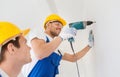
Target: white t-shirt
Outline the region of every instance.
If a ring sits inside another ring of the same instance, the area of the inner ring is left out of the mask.
[[[0,77],[9,77],[7,73],[5,73],[0,67]],[[16,77],[24,77],[22,73],[21,73]]]
[[[36,38],[42,39],[46,41],[47,40],[46,35],[48,37],[49,41],[53,40],[50,36],[43,32],[43,30],[41,30],[41,32],[40,30],[38,34],[37,31],[31,31],[28,36],[28,45],[32,48],[30,42],[31,42],[32,39],[38,37]],[[37,62],[38,61],[37,56],[36,58],[34,51],[33,53],[33,49],[32,49],[31,49],[30,53],[31,53],[32,62],[28,63],[29,64],[24,65],[22,71],[25,77],[27,77]],[[53,51],[59,54],[58,51],[58,49],[55,50],[57,51]],[[65,54],[59,49],[62,55]]]
[[[6,74],[8,73],[5,73],[1,68],[0,71],[0,77],[10,77]]]

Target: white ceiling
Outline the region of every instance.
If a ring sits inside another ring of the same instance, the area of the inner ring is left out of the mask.
[[[76,20],[80,20],[84,19],[83,16],[84,18],[84,13],[85,9],[84,8],[84,4],[83,0],[46,0],[47,4],[48,2],[49,8],[50,8],[52,13],[57,13],[66,18],[68,22],[69,21],[71,22]]]

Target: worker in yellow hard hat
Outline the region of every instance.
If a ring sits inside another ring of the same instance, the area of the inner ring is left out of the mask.
[[[29,68],[31,69],[27,69],[27,71],[30,70],[27,74],[26,72],[26,76],[31,77],[54,77],[59,73],[58,71],[58,67],[60,63],[60,62],[62,59],[67,61],[74,62],[79,59],[80,59],[89,51],[91,47],[88,45],[82,50],[77,53],[76,52],[76,57],[75,55],[64,52],[61,51],[58,47],[61,43],[61,42],[70,38],[74,38],[76,36],[76,32],[77,32],[74,28],[70,28],[64,27],[62,26],[66,26],[66,22],[63,18],[56,14],[52,14],[45,18],[44,26],[45,32],[43,33],[38,32],[34,33],[34,34],[30,33],[31,35],[30,36],[30,40],[32,48],[33,48],[31,52],[35,53],[31,55],[35,56],[34,57],[32,62],[30,63],[29,63],[28,67],[27,66],[26,64],[26,68],[27,68]],[[37,35],[34,35],[35,33]],[[29,67],[30,66],[32,67]]]
[[[52,14],[50,15],[45,19],[44,23],[44,27],[46,30],[46,25],[48,22],[57,21],[62,22],[60,23],[64,26],[66,26],[66,21],[62,18],[56,14]]]
[[[26,44],[27,42],[27,41],[24,36],[25,35],[31,30],[28,29],[24,30],[20,30],[15,24],[8,22],[4,21],[0,21],[0,77],[23,77],[21,73],[20,73],[22,68],[24,64],[31,62],[31,59],[30,52],[29,52],[31,48]]]

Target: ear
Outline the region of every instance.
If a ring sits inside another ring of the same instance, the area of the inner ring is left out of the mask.
[[[50,27],[51,23],[47,23],[46,25],[46,29]]]
[[[12,55],[13,54],[15,53],[15,46],[11,43],[10,42],[7,46],[8,53]]]

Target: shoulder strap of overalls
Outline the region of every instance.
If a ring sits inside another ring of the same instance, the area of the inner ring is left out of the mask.
[[[50,41],[46,35],[46,39],[48,39],[46,41],[47,43],[50,42]],[[59,49],[58,52],[61,56],[62,54]]]
[[[2,77],[1,73],[0,76],[1,77]]]

